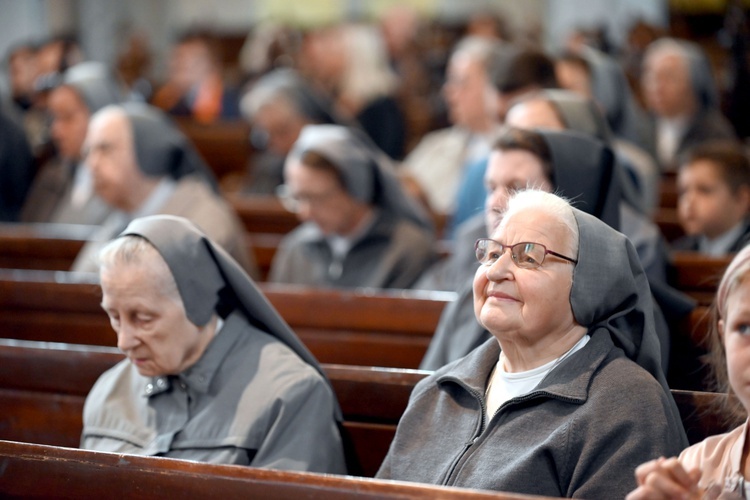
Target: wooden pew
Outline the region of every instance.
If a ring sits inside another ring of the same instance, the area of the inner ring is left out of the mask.
[[[310,500],[345,500],[353,498],[371,500],[392,498],[406,500],[429,500],[437,498],[447,500],[543,500],[543,497],[493,492],[346,476],[282,471],[230,465],[218,465],[164,458],[114,454],[6,441],[0,441],[0,498],[68,498],[97,500],[110,497],[141,500],[173,498],[256,498],[279,500],[302,498]]]
[[[177,125],[189,139],[220,180],[227,175],[234,173],[244,174],[248,168],[248,162],[252,152],[249,140],[250,128],[249,124],[241,120],[220,122],[209,124],[203,124],[190,119],[181,119],[176,119]]]
[[[35,342],[0,339],[0,418],[0,439],[73,447],[77,447],[82,428],[82,411],[85,397],[100,374],[124,358],[117,349],[107,347]],[[387,452],[399,419],[405,409],[413,386],[427,374],[421,371],[335,365],[323,365],[332,383],[344,415],[344,429],[355,451],[350,466],[366,475],[373,476]]]
[[[81,431],[82,406],[86,395],[100,373],[123,357],[113,348],[0,340],[0,405],[4,410],[0,415],[0,439],[76,447]],[[351,459],[356,467],[365,475],[374,474],[385,455],[400,417],[406,407],[413,386],[428,373],[420,371],[324,365],[325,370],[332,383],[344,415],[344,429],[353,446],[354,453]],[[722,423],[715,405],[725,396],[717,394],[686,391],[672,391],[679,408],[690,442],[695,443],[710,435],[727,430],[727,425]]]
[[[0,268],[22,269],[69,270],[76,256],[94,230],[94,226],[63,224],[24,224],[0,223]]]
[[[726,268],[731,261],[731,256],[716,258],[707,257],[696,252],[673,252],[669,281],[674,287],[696,299],[702,305],[709,305],[713,302],[717,286]]]
[[[269,300],[321,362],[369,366],[387,366],[405,368],[418,367],[446,304],[455,298],[454,293],[393,290],[322,290],[290,285],[261,284],[261,288]],[[114,346],[117,340],[106,316],[99,306],[101,294],[96,275],[59,272],[0,270],[0,335],[9,338]]]

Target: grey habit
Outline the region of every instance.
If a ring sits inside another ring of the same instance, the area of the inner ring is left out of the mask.
[[[612,151],[601,142],[579,133],[571,132],[537,131],[547,143],[552,159],[553,178],[551,182],[556,193],[569,199],[582,211],[593,214],[615,229],[620,225],[619,203],[619,180],[614,173],[614,157]],[[455,285],[458,296],[457,300],[447,305],[441,316],[436,332],[420,365],[420,369],[435,370],[463,356],[486,341],[490,334],[476,321],[474,314],[472,284],[474,274],[478,266],[474,252],[461,251],[461,261],[455,264],[462,269],[452,274],[460,277],[460,282]],[[465,222],[459,229],[456,240],[466,249],[472,249],[477,238],[487,236],[482,213]]]
[[[21,214],[21,220],[25,222],[47,222],[85,224],[96,225],[102,223],[113,210],[93,192],[93,185],[89,173],[82,163],[55,157],[43,166],[35,178]],[[65,72],[60,85],[71,89],[79,95],[92,115],[105,106],[121,102],[124,98],[122,91],[114,77],[107,67],[98,62],[85,62],[72,67]],[[80,191],[81,195],[74,196],[74,190]]]
[[[376,211],[375,219],[367,230],[352,241],[350,250],[342,257],[335,256],[325,236],[313,222],[306,222],[286,236],[282,241],[272,263],[269,281],[322,286],[350,287],[409,288],[433,261],[434,232],[431,218],[404,192],[388,157],[378,149],[361,131],[337,125],[308,125],[303,130],[287,160],[287,164],[300,159],[305,153],[313,151],[323,156],[336,167],[344,181],[344,186],[349,195],[361,202],[371,205]]]
[[[442,368],[418,383],[412,394],[386,458],[377,476],[382,478],[559,497],[594,498],[622,498],[636,486],[633,472],[640,463],[662,456],[673,456],[688,445],[680,417],[661,370],[659,342],[655,333],[647,280],[630,240],[591,215],[573,209],[580,233],[578,261],[574,270],[570,301],[576,321],[587,327],[591,341],[553,368],[536,388],[503,404],[488,422],[485,416],[485,394],[487,381],[499,357],[499,344],[493,337],[465,357]]]
[[[122,234],[143,237],[159,251],[173,275],[188,318],[194,325],[205,325],[215,313],[224,318],[225,322],[198,362],[180,374],[160,377],[142,377],[129,360],[124,360],[101,376],[87,398],[84,410],[84,427],[81,446],[89,449],[292,470],[345,473],[346,469],[338,423],[342,416],[332,389],[321,367],[238,264],[186,219],[172,216],[152,216],[134,220]]]

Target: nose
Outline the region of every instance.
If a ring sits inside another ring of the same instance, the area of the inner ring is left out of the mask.
[[[117,335],[117,348],[126,353],[138,346],[140,342],[133,327],[126,322],[122,321],[116,331]]]
[[[513,271],[515,265],[512,261],[511,252],[509,248],[505,248],[499,258],[491,265],[486,269],[485,273],[489,281],[497,282],[514,278]]]
[[[302,221],[306,222],[310,220],[312,216],[312,211],[310,203],[301,199],[298,203],[297,217]]]

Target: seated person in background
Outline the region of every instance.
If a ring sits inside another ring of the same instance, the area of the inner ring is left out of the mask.
[[[332,125],[310,125],[305,127],[286,161],[284,170],[285,184],[280,192],[282,199],[303,223],[282,240],[271,267],[269,281],[320,286],[351,287],[409,288],[433,260],[434,233],[431,220],[403,190],[387,156],[376,148],[362,132],[347,127]]]
[[[255,155],[252,159],[252,168],[243,188],[244,193],[253,194],[258,193],[273,194],[276,188],[283,183],[283,164],[304,126],[311,124],[330,124],[338,122],[329,103],[310,86],[292,69],[277,69],[261,77],[243,97],[240,104],[243,115],[251,124],[253,129],[252,136],[253,145],[265,153]]]
[[[35,162],[24,130],[17,124],[0,107],[0,180],[0,222],[17,222],[25,199],[32,183],[35,172]]]
[[[684,153],[688,148],[711,139],[735,139],[734,130],[719,108],[718,95],[710,66],[702,49],[696,43],[664,37],[650,44],[644,55],[641,88],[647,107],[654,117],[656,157],[663,170],[674,171],[680,154]]]
[[[690,149],[682,159],[677,178],[678,194],[678,216],[686,235],[672,243],[672,249],[677,250],[697,251],[715,257],[739,251],[750,241],[750,225],[748,221],[748,211],[750,207],[750,159],[741,145],[728,141],[711,141]]]
[[[183,217],[153,216],[134,220],[117,239],[107,245],[100,254],[101,269],[102,305],[117,335],[118,348],[128,357],[100,376],[85,401],[81,447],[86,449],[279,469],[337,473],[347,472],[337,420],[342,419],[335,396],[320,366],[239,265],[228,254]]]
[[[73,271],[97,271],[96,254],[106,242],[120,233],[133,218],[156,214],[169,214],[185,217],[203,229],[214,241],[225,249],[251,274],[255,273],[255,266],[247,251],[242,223],[229,205],[216,190],[215,179],[189,141],[164,114],[155,108],[140,102],[106,107],[92,117],[85,145],[87,151],[86,164],[92,173],[96,193],[115,210],[110,215],[81,250],[72,267]]]
[[[662,373],[659,342],[654,331],[648,283],[633,246],[626,237],[595,217],[575,209],[558,196],[537,189],[515,193],[491,239],[478,239],[475,249],[480,265],[474,276],[474,308],[477,319],[494,336],[465,357],[440,369],[416,385],[388,453],[376,477],[556,497],[621,498],[636,485],[630,471],[646,457],[655,458],[682,450],[687,444],[680,416]]]
[[[115,78],[104,65],[94,62],[84,62],[70,68],[63,74],[61,83],[50,91],[47,102],[51,123],[51,137],[56,149],[56,155],[43,165],[35,178],[23,209],[21,217],[23,222],[50,222],[98,225],[102,223],[111,212],[111,208],[94,193],[91,176],[83,163],[83,145],[91,116],[100,108],[123,101],[123,95]]]
[[[210,123],[223,119],[240,119],[238,91],[227,85],[223,80],[221,61],[217,43],[208,33],[192,32],[182,36],[173,47],[169,64],[169,79],[154,95],[153,104],[172,115],[188,117],[202,123]]]
[[[728,394],[725,408],[727,420],[740,425],[730,432],[710,437],[682,451],[678,457],[667,459],[663,457],[645,463],[637,468],[635,473],[638,488],[626,497],[630,500],[694,498],[709,499],[733,499],[748,498],[750,493],[748,465],[750,461],[750,449],[747,445],[748,435],[748,424],[747,417],[750,410],[750,382],[747,369],[750,345],[747,335],[747,319],[750,315],[750,249],[745,247],[735,257],[727,269],[719,285],[712,312],[712,323],[709,336],[709,362],[714,373],[717,390]]]

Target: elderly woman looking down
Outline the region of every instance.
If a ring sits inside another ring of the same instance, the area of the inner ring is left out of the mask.
[[[101,251],[102,305],[117,335],[118,346],[128,358],[100,376],[86,400],[81,445],[86,449],[282,469],[342,473],[346,470],[337,420],[341,414],[332,390],[319,365],[236,262],[183,217],[153,216],[134,220],[120,236]]]
[[[631,472],[646,457],[658,457],[687,444],[677,408],[666,386],[659,361],[659,344],[654,331],[647,281],[629,240],[599,220],[572,207],[555,195],[537,190],[517,192],[491,239],[478,239],[475,249],[480,265],[474,277],[475,316],[494,336],[465,357],[440,369],[416,385],[378,477],[558,497],[619,498],[635,487]]]

